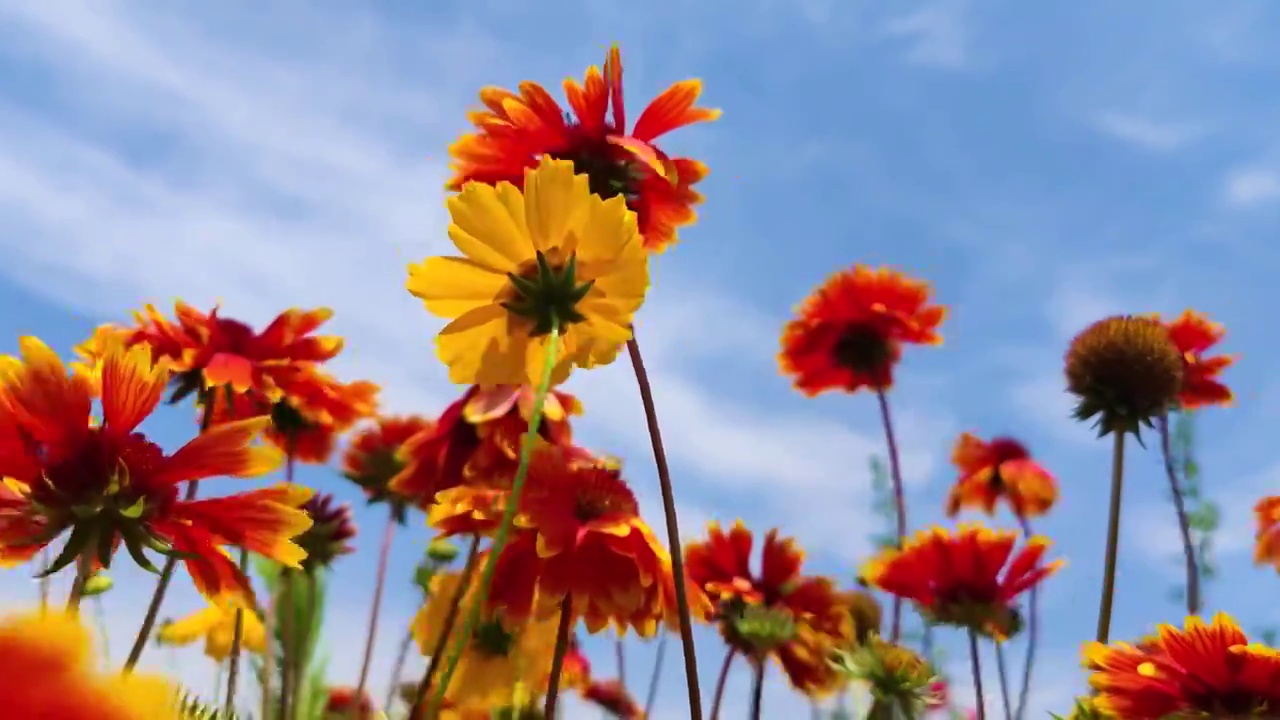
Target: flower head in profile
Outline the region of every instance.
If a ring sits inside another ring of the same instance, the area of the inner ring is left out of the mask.
[[[355,551],[350,542],[357,534],[350,506],[345,503],[339,504],[331,494],[319,493],[313,495],[301,508],[312,521],[310,527],[296,538],[296,542],[307,554],[300,567],[309,572],[322,567],[326,567],[339,557]]]
[[[874,635],[855,650],[835,652],[833,663],[846,679],[858,682],[867,688],[871,696],[872,706],[868,713],[867,718],[910,718],[923,717],[926,711],[938,705],[939,679],[931,665],[916,652],[903,645],[887,642]]]
[[[229,658],[234,639],[237,610],[241,610],[242,622],[241,647],[249,652],[262,653],[266,647],[265,629],[262,620],[255,611],[243,609],[240,605],[223,600],[210,604],[205,608],[185,617],[164,623],[157,633],[157,641],[166,645],[185,646],[202,639],[205,643],[204,655],[219,662]]]
[[[461,707],[484,705],[495,709],[510,705],[515,687],[540,695],[548,685],[558,623],[555,617],[518,622],[499,613],[485,612],[462,655],[445,697],[448,702]],[[431,594],[413,621],[412,632],[422,654],[432,653],[439,642],[441,630],[458,594],[462,592],[461,607],[469,607],[475,596],[476,581],[463,585],[461,573],[439,573],[433,578]],[[453,649],[464,624],[458,621],[452,627],[445,647]]]
[[[576,634],[570,636],[569,645],[563,660],[560,681],[560,687],[565,688],[582,690],[591,682],[592,674],[592,667],[590,661],[582,650]]]
[[[88,552],[105,568],[121,544],[138,564],[154,570],[144,551],[148,549],[180,554],[200,591],[212,599],[227,593],[250,594],[249,583],[221,548],[235,544],[295,568],[305,555],[291,540],[309,527],[311,520],[298,507],[311,496],[311,490],[289,484],[190,502],[179,498],[181,484],[222,476],[254,478],[278,468],[281,458],[277,450],[253,443],[269,421],[262,417],[212,427],[169,455],[138,429],[159,404],[169,378],[168,368],[154,363],[148,346],[115,344],[105,352],[101,367],[101,419],[94,418],[90,380],[68,371],[61,359],[40,340],[29,337],[21,339],[21,357],[0,356],[0,475],[8,478],[0,495],[0,562],[22,563],[67,531],[68,542],[46,572],[56,572]]]
[[[378,418],[373,424],[356,434],[344,453],[342,463],[343,475],[364,490],[371,504],[384,502],[390,505],[397,522],[404,523],[409,499],[391,489],[391,481],[406,468],[405,446],[415,437],[432,432],[434,428],[432,421],[416,416]]]
[[[1113,316],[1097,322],[1085,329],[1072,340],[1065,358],[1065,370],[1068,391],[1079,399],[1074,415],[1079,421],[1095,418],[1100,437],[1117,432],[1138,434],[1142,426],[1150,427],[1154,418],[1164,415],[1177,400],[1184,378],[1184,361],[1168,330],[1157,318],[1136,316]]]
[[[572,112],[567,114],[542,86],[533,82],[521,82],[519,95],[495,87],[484,88],[479,95],[486,108],[469,115],[478,132],[462,136],[450,149],[454,173],[447,188],[456,192],[469,183],[510,183],[520,188],[527,168],[533,168],[545,156],[571,161],[577,172],[587,175],[591,191],[604,199],[622,197],[637,216],[645,248],[660,252],[676,241],[677,229],[697,220],[693,207],[704,200],[692,187],[709,174],[705,164],[686,158],[670,158],[653,144],[657,138],[683,126],[717,119],[721,111],[695,107],[702,88],[699,80],[684,80],[669,87],[645,108],[628,134],[623,94],[623,67],[617,46],[608,52],[603,71],[595,65],[588,68],[583,85],[570,78],[563,85]]]
[[[889,268],[874,269],[859,264],[830,278],[800,305],[796,317],[787,323],[782,334],[779,359],[782,372],[792,377],[796,388],[808,396],[834,390],[853,393],[863,388],[882,390],[891,387],[893,370],[905,344],[939,345],[943,341],[937,330],[946,315],[946,308],[930,302],[931,289],[927,283],[908,278]]]
[[[1183,380],[1177,403],[1184,409],[1191,410],[1216,405],[1227,405],[1232,401],[1233,395],[1230,389],[1220,381],[1219,376],[1227,368],[1234,364],[1236,357],[1228,355],[1205,357],[1207,352],[1221,341],[1225,334],[1223,325],[1210,321],[1205,315],[1189,309],[1165,325],[1173,343],[1182,356],[1184,363]]]
[[[384,716],[378,712],[372,700],[367,693],[357,693],[356,689],[348,686],[328,687],[323,710],[323,720],[376,720]]]
[[[722,635],[729,644],[752,658],[776,657],[793,686],[808,696],[821,696],[836,688],[840,678],[827,660],[833,651],[855,641],[855,629],[850,597],[839,592],[828,578],[801,575],[803,554],[792,539],[782,538],[772,529],[763,539],[759,569],[752,568],[753,534],[739,521],[726,533],[717,522],[709,523],[707,540],[687,544],[685,551],[685,569],[691,580],[717,603],[716,620]]]
[[[544,446],[534,452],[511,539],[499,555],[490,600],[512,618],[554,615],[568,597],[574,616],[582,619],[589,633],[595,633],[612,624],[621,632],[630,627],[644,637],[653,636],[661,622],[676,623],[674,579],[669,554],[640,515],[637,500],[616,466],[603,462],[592,462],[562,448]],[[690,587],[691,605],[697,613],[699,592]]]
[[[152,720],[177,718],[177,688],[161,677],[136,673],[126,675],[97,673],[91,635],[74,617],[55,612],[33,612],[0,618],[0,657],[5,658],[5,671],[0,676],[0,692],[6,717],[18,718],[70,720]]]
[[[1221,718],[1270,717],[1280,706],[1280,651],[1251,641],[1230,616],[1219,612],[1208,625],[1198,617],[1188,617],[1183,628],[1161,624],[1157,642],[1141,648],[1121,642],[1105,645],[1094,642],[1084,644],[1084,666],[1091,672],[1089,683],[1096,692],[1095,705],[1099,710],[1125,720],[1156,720],[1172,717],[1204,717]]]
[[[991,530],[979,525],[963,524],[954,532],[940,527],[920,532],[900,549],[885,550],[866,564],[862,572],[863,579],[872,586],[915,603],[923,614],[934,622],[967,628],[1001,641],[1021,630],[1021,618],[1013,604],[1016,597],[1056,571],[1063,564],[1060,559],[1044,565],[1041,560],[1051,542],[1041,536],[1034,536],[1015,554],[1017,532]]]
[[[457,400],[446,408],[431,428],[414,436],[402,446],[400,454],[403,466],[390,482],[389,491],[412,500],[425,507],[440,502],[437,493],[465,486],[498,490],[508,488],[518,466],[521,439],[527,433],[533,413],[534,388],[528,386],[505,385],[486,388],[472,386]],[[573,441],[569,417],[581,413],[581,405],[573,395],[553,389],[547,394],[538,431],[540,441],[555,445],[568,445]]]
[[[1000,437],[987,442],[965,432],[957,441],[952,454],[952,462],[961,475],[951,489],[947,503],[947,515],[952,518],[964,507],[974,507],[990,515],[994,514],[997,503],[1003,499],[1018,518],[1026,519],[1043,515],[1052,507],[1058,496],[1057,484],[1052,475],[1033,459],[1025,447],[1019,442],[1010,438]]]
[[[447,201],[451,220],[448,234],[463,257],[433,257],[409,268],[408,291],[423,301],[428,311],[450,321],[436,338],[437,356],[448,366],[450,381],[461,384],[537,386],[553,325],[559,329],[551,383],[561,384],[574,366],[588,368],[613,362],[621,346],[631,338],[631,320],[642,304],[649,285],[648,260],[632,213],[621,196],[605,200],[591,193],[588,175],[575,174],[573,162],[546,158],[526,173],[522,189],[506,181],[493,186],[472,182]]]
[[[1254,560],[1258,564],[1271,564],[1280,572],[1280,496],[1269,496],[1261,499],[1255,506],[1256,528],[1256,534]]]
[[[597,680],[590,683],[581,691],[583,699],[608,713],[609,717],[621,720],[644,720],[645,716],[642,708],[635,698],[629,693],[624,685],[619,680]]]

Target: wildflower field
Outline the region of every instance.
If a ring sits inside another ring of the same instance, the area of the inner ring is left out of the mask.
[[[808,552],[805,515],[768,522],[772,504],[840,514],[839,499],[784,472],[753,497],[750,520],[738,520],[738,499],[690,513],[667,428],[701,425],[697,406],[648,367],[651,337],[682,313],[648,314],[688,244],[699,243],[700,213],[715,213],[711,163],[673,148],[681,132],[717,132],[740,112],[700,79],[663,78],[652,98],[633,91],[619,43],[561,82],[541,76],[508,88],[477,81],[472,110],[450,122],[466,129],[446,147],[420,150],[447,158],[450,177],[425,203],[444,204],[449,250],[433,255],[407,247],[394,273],[429,331],[405,323],[421,350],[403,366],[437,365],[453,394],[434,405],[390,396],[396,378],[350,376],[343,364],[363,349],[329,329],[340,319],[328,306],[278,306],[266,322],[251,322],[219,304],[149,296],[66,346],[31,326],[0,360],[0,561],[8,571],[0,624],[0,720],[240,720],[780,718],[808,711],[815,720],[1042,717],[1153,720],[1169,718],[1280,718],[1280,652],[1272,635],[1220,610],[1246,590],[1212,585],[1219,512],[1200,482],[1199,420],[1235,411],[1234,375],[1254,359],[1230,351],[1228,329],[1197,306],[1164,314],[1142,306],[1084,317],[1051,353],[1054,388],[1072,398],[1071,420],[1092,429],[1095,477],[1067,477],[1019,430],[1020,424],[962,427],[944,437],[945,491],[926,496],[913,488],[918,418],[901,410],[908,363],[966,341],[951,323],[966,308],[944,294],[929,271],[851,242],[842,264],[817,270],[770,330],[775,344],[749,348],[797,398],[861,417],[875,440],[846,476],[870,507],[851,507],[839,537],[854,553]],[[1174,593],[1125,582],[1133,475],[1169,496],[1155,522],[1178,546]],[[1280,496],[1260,490],[1248,499],[1247,543],[1260,578],[1280,570]],[[1070,530],[1095,537],[1096,556],[1064,555],[1045,528],[1070,496],[1087,496],[1088,521]],[[643,426],[646,448],[588,447],[582,433],[599,415]],[[1090,617],[1069,658],[1044,649],[1068,612]],[[854,451],[779,432],[746,465],[789,443],[846,457]],[[1142,609],[1145,631],[1131,635],[1112,630],[1121,605]],[[605,371],[626,380],[586,399],[577,389]],[[1046,710],[1035,692],[1045,685],[1071,689]],[[307,268],[267,268],[261,278],[282,284]],[[712,321],[732,326],[749,320],[728,314]],[[787,457],[805,478],[803,453]]]

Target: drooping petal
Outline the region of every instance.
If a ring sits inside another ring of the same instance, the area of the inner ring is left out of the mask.
[[[313,525],[310,516],[300,508],[315,492],[301,485],[279,484],[274,486],[229,496],[180,503],[173,508],[172,516],[181,519],[226,543],[240,546],[292,568],[298,568],[307,553],[293,541]]]
[[[193,439],[168,458],[164,465],[154,476],[157,484],[192,481],[221,476],[244,478],[258,477],[276,469],[283,463],[283,454],[275,447],[251,444],[253,439],[269,427],[271,422],[270,417],[257,417],[213,426]]]

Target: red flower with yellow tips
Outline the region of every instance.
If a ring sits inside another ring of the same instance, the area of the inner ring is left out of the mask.
[[[692,79],[673,84],[646,107],[628,134],[627,128],[620,52],[616,46],[608,52],[603,72],[596,66],[589,67],[582,85],[568,78],[563,85],[572,112],[569,116],[545,88],[534,82],[521,82],[518,95],[496,87],[485,87],[479,95],[486,109],[468,114],[478,132],[464,135],[450,147],[454,174],[446,186],[454,192],[470,181],[493,185],[505,181],[521,188],[526,169],[535,167],[542,156],[573,161],[576,172],[589,175],[591,191],[605,199],[622,195],[636,214],[646,249],[659,252],[675,242],[678,229],[697,220],[693,207],[704,200],[692,187],[709,174],[705,165],[689,158],[670,158],[652,143],[661,136],[685,126],[717,119],[721,111],[695,107],[702,90],[701,81]]]
[[[1280,572],[1280,496],[1269,496],[1262,499],[1255,505],[1256,528],[1256,537],[1254,561],[1258,564],[1270,563]]]
[[[937,623],[963,627],[1004,641],[1021,628],[1021,619],[1013,603],[1018,596],[1061,568],[1062,559],[1043,565],[1042,559],[1051,542],[1042,536],[1032,536],[1015,555],[1017,532],[992,530],[976,524],[961,524],[955,532],[939,527],[918,533],[900,549],[885,550],[866,564],[861,577],[867,584],[916,604],[922,613]]]
[[[832,389],[853,393],[863,387],[884,391],[892,385],[892,374],[904,344],[940,345],[943,340],[937,331],[946,314],[946,308],[930,302],[931,287],[925,282],[910,279],[891,269],[857,266],[832,276],[799,306],[796,318],[787,323],[783,331],[779,359],[782,372],[792,377],[796,388],[810,397]]]
[[[612,623],[622,632],[629,626],[646,638],[656,632],[659,621],[675,622],[671,557],[639,514],[638,502],[615,465],[583,462],[581,456],[550,445],[534,452],[512,537],[499,555],[490,601],[514,618],[524,618],[537,609],[540,616],[556,612],[567,595],[571,599],[574,615],[582,619],[590,633],[596,633]],[[690,587],[691,605],[698,606],[701,593]],[[535,594],[541,602],[535,607]]]
[[[640,705],[619,680],[606,680],[604,681],[593,681],[582,690],[583,699],[597,706],[608,713],[610,717],[620,720],[644,720],[644,713]]]
[[[1233,398],[1231,390],[1218,379],[1220,374],[1235,362],[1235,356],[1224,355],[1205,357],[1205,353],[1221,341],[1225,334],[1224,326],[1210,321],[1204,314],[1188,309],[1172,322],[1166,324],[1171,340],[1183,356],[1184,364],[1184,374],[1178,400],[1183,409],[1194,409],[1208,406],[1229,404]]]
[[[1156,640],[1142,648],[1121,642],[1105,645],[1095,642],[1086,643],[1083,650],[1084,666],[1091,671],[1089,682],[1096,692],[1094,703],[1097,709],[1111,716],[1128,720],[1158,720],[1163,718],[1202,717],[1217,718],[1274,717],[1280,705],[1280,651],[1250,641],[1235,621],[1226,613],[1218,613],[1208,625],[1198,617],[1188,617],[1183,628],[1161,624]]]
[[[123,543],[137,563],[150,568],[144,549],[180,552],[199,590],[213,599],[228,593],[252,594],[246,579],[221,548],[235,544],[295,568],[305,555],[291,540],[311,526],[309,518],[297,508],[312,495],[307,488],[285,485],[201,501],[179,500],[179,485],[220,476],[259,477],[277,468],[282,460],[277,450],[252,443],[270,421],[265,417],[225,424],[202,433],[172,454],[167,454],[137,429],[159,404],[170,376],[167,367],[155,364],[148,346],[111,345],[101,361],[101,421],[94,419],[91,383],[82,375],[70,373],[58,356],[36,337],[21,338],[21,358],[0,357],[0,475],[9,478],[0,502],[0,556],[9,562],[25,561],[66,531],[71,531],[67,545],[48,570],[53,573],[85,555],[107,566],[116,548]]]
[[[804,694],[818,697],[834,689],[840,678],[828,660],[832,650],[852,642],[855,631],[849,596],[839,592],[828,578],[802,575],[803,553],[792,538],[780,538],[776,529],[767,533],[762,544],[760,571],[751,569],[753,535],[740,521],[726,534],[716,522],[709,523],[707,540],[688,544],[685,549],[685,567],[691,581],[719,603],[717,618],[724,640],[748,657],[776,657],[792,685]]]
[[[527,433],[533,409],[534,389],[526,387],[508,385],[489,388],[473,386],[443,412],[430,431],[420,433],[404,444],[402,451],[403,469],[390,481],[390,491],[416,500],[420,505],[430,505],[440,491],[465,485],[477,485],[481,487],[504,487],[514,475],[518,465],[521,438]],[[569,416],[581,414],[581,406],[575,396],[554,390],[547,394],[539,430],[540,439],[552,445],[567,446],[572,440]]]
[[[405,468],[403,448],[412,438],[432,430],[434,425],[430,420],[417,416],[388,416],[378,418],[373,424],[356,434],[343,455],[342,470],[344,476],[361,487],[368,497],[371,504],[385,502],[390,504],[398,522],[404,523],[407,500],[390,489],[391,480]]]
[[[969,433],[963,433],[957,441],[952,454],[952,461],[961,474],[951,490],[947,503],[947,515],[953,517],[964,507],[973,507],[994,515],[996,504],[1001,500],[1006,501],[1016,516],[1022,520],[1043,515],[1052,507],[1058,496],[1056,481],[1050,473],[1032,459],[1025,446],[1013,439],[1002,437],[986,442]]]

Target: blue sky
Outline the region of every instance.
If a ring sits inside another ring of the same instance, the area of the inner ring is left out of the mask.
[[[35,332],[66,351],[100,321],[121,319],[143,302],[222,302],[230,313],[261,323],[287,306],[333,306],[332,330],[349,338],[339,371],[383,383],[389,410],[435,414],[457,394],[430,353],[437,323],[403,289],[406,263],[448,251],[442,196],[447,143],[462,130],[479,86],[535,79],[554,88],[621,42],[632,114],[670,81],[700,75],[723,120],[676,134],[663,146],[711,165],[701,222],[654,265],[655,284],[638,329],[657,392],[687,538],[711,517],[781,527],[806,543],[814,569],[850,578],[877,522],[868,512],[867,459],[884,445],[870,397],[802,399],[775,372],[777,334],[791,307],[830,272],[857,262],[888,263],[935,282],[939,299],[952,307],[944,347],[911,352],[892,399],[904,448],[912,525],[936,521],[949,482],[948,449],[958,431],[1018,435],[1061,480],[1063,503],[1041,526],[1071,563],[1045,590],[1047,626],[1034,709],[1063,708],[1082,684],[1076,645],[1094,630],[1109,459],[1105,446],[1069,419],[1059,363],[1070,336],[1109,312],[1204,310],[1230,328],[1225,348],[1243,356],[1230,375],[1238,406],[1204,413],[1199,425],[1206,487],[1224,509],[1219,581],[1209,588],[1208,608],[1230,610],[1255,628],[1280,621],[1269,597],[1277,578],[1250,565],[1251,503],[1280,483],[1269,427],[1280,415],[1280,388],[1261,361],[1272,351],[1278,253],[1270,234],[1280,216],[1280,149],[1272,79],[1280,62],[1263,29],[1280,21],[1280,8],[1261,2],[900,2],[892,5],[822,0],[674,3],[577,2],[360,3],[168,3],[68,0],[0,4],[0,348],[13,350],[18,335]],[[1179,552],[1157,456],[1131,453],[1114,636],[1131,636],[1180,614],[1166,592],[1180,577]],[[589,409],[578,430],[589,446],[623,456],[652,521],[660,524],[652,464],[630,369],[620,364],[571,379]],[[335,680],[354,681],[382,513],[358,510],[366,536],[357,555],[342,561],[329,639]],[[107,601],[119,657],[151,581],[121,570],[127,585]],[[377,667],[385,667],[417,599],[402,573],[388,600]],[[196,653],[149,654],[204,687],[212,674]],[[681,718],[682,678],[674,661],[665,675],[660,717]],[[407,574],[426,534],[417,524],[397,542],[394,562]],[[190,417],[174,411],[151,424],[165,442],[181,442]],[[700,635],[701,672],[708,689],[722,653],[713,635]],[[301,479],[359,502],[330,470],[314,469]],[[9,572],[2,593],[15,604],[35,597],[31,581]],[[773,714],[804,707],[777,682],[765,701]],[[198,600],[184,580],[166,608],[173,615],[195,609]],[[745,715],[746,677],[736,678],[725,718]],[[634,644],[629,669],[634,687],[653,651]]]

